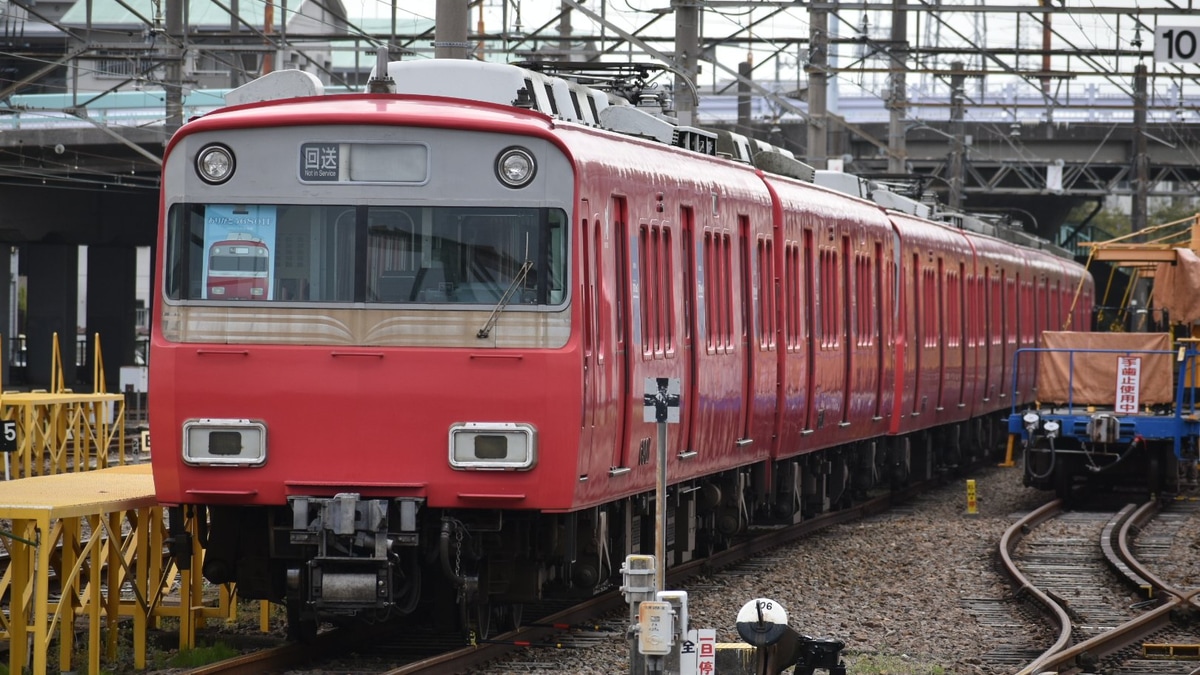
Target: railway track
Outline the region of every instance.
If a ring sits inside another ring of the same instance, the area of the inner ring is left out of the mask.
[[[369,632],[334,630],[322,633],[315,644],[305,645],[291,643],[237,657],[188,671],[194,675],[256,674],[294,669],[298,663],[309,669],[327,668],[321,665],[327,659],[343,658],[351,652],[379,663],[389,659],[394,665],[374,671],[391,675],[440,675],[477,669],[516,650],[528,647],[565,648],[623,635],[626,621],[613,621],[612,615],[627,607],[620,592],[613,590],[580,603],[541,614],[534,608],[525,608],[525,619],[529,625],[470,644],[450,647],[444,639],[431,635],[417,640],[403,628],[378,626]],[[686,580],[743,563],[777,547],[835,525],[856,520],[887,510],[940,483],[935,479],[895,492],[878,496],[846,509],[825,514],[795,525],[755,532],[743,542],[705,558],[674,567],[667,571],[667,585],[671,588],[681,587]],[[403,633],[405,649],[395,637]],[[412,649],[414,641],[424,648]],[[370,672],[357,667],[355,672]]]
[[[994,661],[1004,658],[1018,661],[1041,649],[1024,664],[1014,663],[1013,672],[1026,675],[1045,672],[1072,673],[1101,672],[1128,675],[1175,675],[1197,669],[1194,662],[1190,670],[1172,658],[1195,646],[1195,629],[1184,624],[1187,614],[1200,607],[1200,589],[1180,588],[1159,577],[1144,561],[1163,557],[1163,551],[1196,506],[1187,502],[1174,502],[1162,513],[1157,502],[1126,506],[1117,511],[1064,511],[1061,500],[1054,500],[1014,524],[1001,539],[1000,555],[1004,568],[1019,586],[1019,593],[1033,598],[1052,619],[1057,633],[1051,644],[1013,644],[1007,652],[988,655]],[[1153,524],[1153,535],[1136,545],[1137,533]],[[1118,582],[1128,590],[1116,590]]]

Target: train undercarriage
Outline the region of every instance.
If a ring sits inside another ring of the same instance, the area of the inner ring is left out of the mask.
[[[1048,438],[1041,436],[1026,445],[1024,464],[1024,484],[1037,489],[1052,491],[1060,498],[1069,501],[1073,499],[1078,488],[1084,488],[1088,492],[1137,493],[1167,499],[1196,486],[1196,447],[1185,445],[1177,458],[1173,440],[1150,440],[1139,438],[1129,441],[1106,443],[1083,442],[1070,438]]]
[[[481,637],[520,625],[524,605],[554,599],[583,599],[618,585],[625,555],[655,551],[655,505],[652,491],[574,513],[554,514],[489,509],[445,511],[427,509],[419,498],[374,499],[348,493],[326,498],[291,498],[287,507],[209,507],[203,573],[212,584],[235,584],[240,599],[266,599],[287,605],[290,637],[304,641],[314,636],[320,624],[378,621],[411,615]],[[902,437],[874,439],[777,462],[753,465],[669,487],[666,526],[668,566],[682,563],[729,546],[756,527],[791,523],[845,507],[874,494],[945,474],[999,452],[1004,424],[998,416]]]

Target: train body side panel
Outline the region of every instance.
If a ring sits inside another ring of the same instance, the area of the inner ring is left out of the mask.
[[[968,407],[962,399],[964,390],[965,330],[963,300],[964,275],[972,261],[971,249],[957,232],[944,227],[895,212],[889,214],[900,241],[901,279],[903,293],[902,332],[903,371],[897,382],[892,433],[904,434],[967,418]]]
[[[589,254],[598,259],[597,322],[602,334],[594,363],[603,386],[592,438],[579,472],[589,478],[579,484],[579,503],[591,503],[654,488],[658,449],[657,423],[644,421],[646,378],[668,378],[680,381],[679,422],[668,424],[668,481],[674,482],[758,461],[769,452],[775,403],[775,363],[761,340],[762,278],[760,247],[771,246],[771,199],[751,169],[721,159],[689,157],[708,164],[704,171],[681,171],[683,150],[578,127],[563,128],[563,136],[580,168],[580,197],[590,206],[594,242]]]
[[[889,273],[894,266],[893,238],[887,221],[877,207],[816,186],[769,177],[781,203],[783,249],[780,298],[786,304],[781,315],[784,355],[780,362],[780,431],[777,456],[783,458],[884,433],[890,405],[892,372],[891,321],[885,306],[874,304],[892,293]]]

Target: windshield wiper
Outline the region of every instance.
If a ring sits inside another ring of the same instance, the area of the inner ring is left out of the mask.
[[[488,338],[493,327],[501,311],[510,301],[517,288],[521,285],[533,266],[533,262],[527,259],[518,271],[512,282],[498,301],[484,326],[477,331],[477,338],[482,339]]]

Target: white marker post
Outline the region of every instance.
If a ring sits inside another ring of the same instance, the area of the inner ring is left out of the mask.
[[[667,438],[667,423],[679,423],[680,389],[680,380],[676,378],[645,378],[644,391],[644,422],[657,422],[658,432],[656,497],[656,546],[655,551],[656,565],[656,591],[665,591],[666,526]]]

